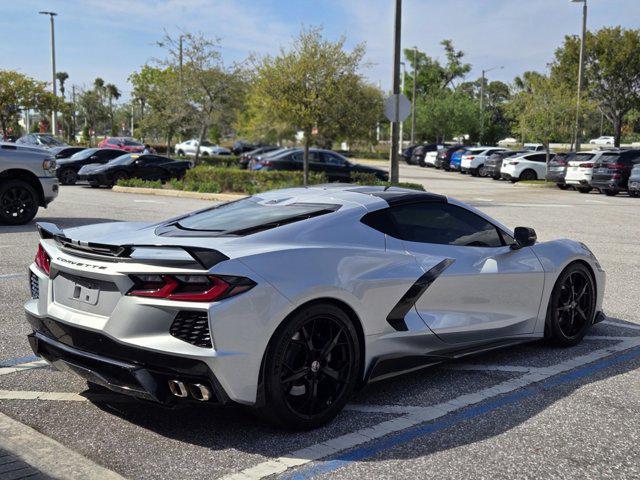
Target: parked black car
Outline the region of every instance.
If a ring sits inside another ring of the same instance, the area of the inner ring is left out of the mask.
[[[374,174],[378,180],[388,181],[388,176],[387,172],[381,169],[373,167],[352,163],[341,155],[329,150],[314,149],[310,149],[309,154],[309,165],[310,171],[317,172],[323,172],[329,181],[338,181],[348,183],[352,181],[352,174],[357,173]],[[272,156],[260,157],[251,161],[250,168],[254,170],[303,170],[303,149],[289,149],[277,155]]]
[[[529,152],[529,150],[524,150],[512,151],[508,150],[494,153],[488,157],[484,164],[486,176],[494,179],[495,180],[501,180],[501,173],[500,173],[503,161],[506,158],[515,155],[523,154]]]
[[[594,165],[591,186],[600,190],[600,192],[610,196],[616,195],[620,192],[628,189],[628,183],[632,168],[636,165],[640,163],[640,150],[621,150],[618,155],[609,155],[600,157]]]
[[[416,147],[413,151],[409,164],[416,165],[423,167],[427,166],[426,165],[424,160],[427,152],[437,151],[438,147],[438,144],[426,144]]]
[[[632,169],[629,179],[628,184],[628,192],[630,196],[635,197],[640,197],[640,163],[637,163]]]
[[[239,140],[235,141],[231,150],[234,155],[240,155],[244,153],[256,149],[261,145],[254,144],[243,140]]]
[[[457,151],[466,148],[462,145],[454,145],[456,146],[451,146],[440,149],[436,157],[435,165],[434,165],[436,169],[443,169],[448,170],[452,155]]]
[[[57,147],[50,148],[50,151],[58,161],[60,159],[65,159],[70,157],[75,154],[86,149],[88,147],[72,146],[61,146]]]
[[[417,143],[416,145],[412,145],[408,147],[403,150],[401,155],[407,164],[411,164],[411,159],[413,152],[419,145]]]
[[[105,186],[111,187],[119,180],[131,178],[139,178],[145,180],[168,180],[172,178],[181,178],[191,166],[191,162],[177,160],[153,154],[125,154],[105,164],[91,164],[83,166],[78,173],[78,179],[87,180],[92,187]]]
[[[104,164],[117,157],[127,154],[123,151],[118,149],[104,148],[87,148],[75,153],[69,157],[57,160],[57,164],[56,175],[62,185],[73,185],[77,182],[79,170],[84,166],[90,164]]]
[[[239,166],[243,169],[247,169],[249,163],[252,158],[272,152],[281,149],[281,147],[273,145],[268,146],[263,146],[242,154],[239,158]]]

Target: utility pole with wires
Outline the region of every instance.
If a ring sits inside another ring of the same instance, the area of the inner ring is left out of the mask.
[[[50,19],[50,34],[51,48],[52,70],[52,91],[54,96],[57,96],[56,62],[55,55],[55,38],[54,17],[57,16],[57,12],[46,11],[40,11],[38,14],[49,15]],[[54,108],[52,112],[51,123],[51,130],[53,135],[57,134],[56,133],[56,121],[57,113]]]

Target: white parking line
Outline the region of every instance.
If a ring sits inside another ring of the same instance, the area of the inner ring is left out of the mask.
[[[14,454],[30,465],[47,475],[57,478],[80,478],[90,480],[124,480],[122,476],[95,463],[87,458],[39,432],[0,413],[0,447],[5,450]]]
[[[385,421],[371,427],[363,428],[354,432],[301,449],[280,457],[223,477],[222,480],[256,480],[285,472],[288,468],[297,467],[357,446],[375,439],[436,419],[454,411],[485,401],[493,397],[511,392],[581,366],[629,349],[640,346],[640,337],[625,337],[616,345],[594,351],[549,367],[539,368],[520,377],[507,380],[496,385],[473,393],[462,395],[452,400],[428,407],[389,405],[349,405],[348,410],[370,413],[383,413],[404,415],[397,418]]]
[[[39,360],[31,362],[25,363],[10,367],[4,367],[0,368],[0,376],[22,371],[38,368],[42,368],[47,366],[49,364],[44,360]]]

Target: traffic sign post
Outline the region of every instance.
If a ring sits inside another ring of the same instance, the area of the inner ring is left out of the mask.
[[[384,109],[385,115],[388,120],[395,123],[404,121],[411,113],[411,103],[405,95],[401,93],[391,95],[385,100]]]

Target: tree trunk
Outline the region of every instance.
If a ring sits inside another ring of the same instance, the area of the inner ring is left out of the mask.
[[[617,117],[613,123],[614,129],[614,146],[620,148],[622,129],[622,119],[621,117]]]
[[[200,145],[201,145],[205,135],[207,127],[206,123],[203,123],[201,129],[198,141],[198,144],[194,160],[194,164],[197,165],[199,161],[200,151]]]
[[[303,175],[304,187],[308,186],[309,168],[309,151],[311,140],[311,131],[304,131],[304,144],[303,167]]]

